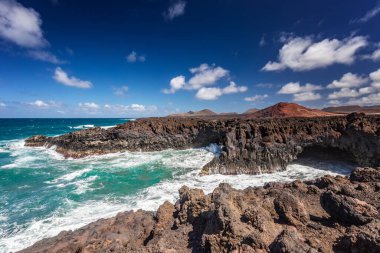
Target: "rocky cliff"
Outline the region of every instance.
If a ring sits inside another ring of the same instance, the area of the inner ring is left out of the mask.
[[[380,169],[358,168],[352,172],[350,177],[334,177],[328,176],[308,182],[297,181],[285,184],[273,183],[257,188],[248,188],[244,190],[236,190],[223,183],[209,195],[205,195],[202,190],[183,187],[179,190],[179,199],[175,205],[168,202],[163,203],[155,213],[139,210],[120,213],[114,218],[100,220],[75,231],[62,232],[56,237],[45,239],[22,251],[26,253],[43,252],[162,252],[203,252],[310,253],[322,252],[361,253],[380,253]]]
[[[157,151],[170,148],[180,149],[204,147],[212,143],[216,143],[222,146],[222,153],[203,168],[203,173],[239,174],[243,173],[252,174],[284,170],[288,164],[302,154],[315,155],[327,154],[343,156],[345,160],[349,160],[361,166],[380,166],[380,117],[361,114],[351,114],[347,116],[303,118],[236,119],[171,118],[154,118],[142,119],[105,130],[100,128],[95,128],[74,132],[56,137],[35,136],[26,140],[25,146],[55,146],[57,151],[67,157],[79,158],[90,155],[127,151]]]

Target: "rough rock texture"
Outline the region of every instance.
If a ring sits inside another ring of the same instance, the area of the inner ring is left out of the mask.
[[[252,174],[284,170],[289,162],[297,158],[301,153],[314,155],[323,154],[331,154],[343,156],[345,160],[351,160],[361,166],[380,166],[380,116],[366,116],[362,114],[351,114],[346,116],[311,118],[244,119],[218,119],[214,120],[197,118],[154,118],[142,119],[124,124],[108,129],[95,128],[74,132],[56,137],[35,136],[26,140],[25,146],[56,146],[57,152],[61,153],[66,157],[78,158],[90,155],[126,151],[157,151],[170,148],[181,149],[203,147],[215,142],[223,147],[221,154],[203,168],[203,173],[239,174],[243,173]]]
[[[113,218],[100,220],[75,231],[61,232],[58,236],[41,241],[20,252],[222,252],[287,252],[291,253],[338,252],[342,253],[371,252],[380,252],[380,221],[378,212],[380,208],[380,179],[371,176],[373,169],[355,169],[350,178],[326,176],[322,178],[306,182],[297,181],[285,184],[277,183],[268,184],[264,187],[235,190],[227,184],[222,184],[209,195],[205,195],[202,190],[183,187],[179,190],[180,197],[175,205],[167,202],[160,206],[157,212],[133,211],[121,213]]]

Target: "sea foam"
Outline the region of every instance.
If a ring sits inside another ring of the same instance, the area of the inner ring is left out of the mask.
[[[30,148],[15,149],[21,143],[13,144],[11,149],[16,160],[12,163],[14,167],[28,165],[37,167],[41,165],[42,158],[59,172],[59,176],[45,182],[46,187],[53,187],[57,189],[69,189],[73,188],[71,193],[84,197],[88,195],[90,199],[82,202],[65,199],[62,206],[46,217],[42,218],[37,217],[25,224],[17,224],[18,228],[10,234],[0,234],[0,253],[20,250],[31,245],[41,239],[57,235],[60,231],[65,230],[75,229],[102,218],[111,217],[122,211],[142,209],[147,210],[155,210],[166,200],[174,203],[178,198],[178,191],[183,184],[189,187],[202,189],[206,193],[210,193],[221,183],[228,183],[235,188],[242,189],[249,187],[261,186],[268,182],[289,182],[297,179],[308,180],[325,175],[347,175],[351,168],[339,163],[313,162],[302,164],[293,163],[288,166],[286,171],[278,172],[271,174],[249,175],[212,175],[200,176],[200,169],[220,153],[220,147],[212,145],[205,149],[194,149],[178,151],[172,150],[166,150],[158,152],[128,152],[95,156],[74,160],[63,160],[58,156],[51,155],[56,151]],[[91,200],[89,193],[106,186],[100,184],[93,184],[97,181],[102,181],[103,174],[119,175],[141,167],[145,167],[153,171],[162,168],[171,173],[171,177],[159,181],[148,187],[141,189],[134,193],[119,197],[106,196],[101,200]],[[36,160],[24,157],[35,156]]]

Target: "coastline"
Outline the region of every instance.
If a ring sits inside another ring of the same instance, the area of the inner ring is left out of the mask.
[[[209,252],[322,252],[378,252],[380,248],[378,239],[380,224],[379,216],[380,178],[379,169],[359,168],[353,171],[350,177],[334,177],[328,176],[310,181],[295,181],[291,183],[268,183],[264,187],[250,188],[243,190],[236,190],[227,184],[220,184],[211,194],[205,195],[202,190],[189,188],[184,185],[179,191],[180,198],[174,205],[168,202],[163,203],[155,213],[141,210],[123,212],[112,218],[100,220],[74,231],[61,232],[58,236],[43,240],[20,252],[101,252]]]

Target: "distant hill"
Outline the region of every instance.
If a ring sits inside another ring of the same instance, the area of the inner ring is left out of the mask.
[[[252,109],[250,109],[242,113],[243,114],[251,114],[256,112],[260,110],[261,109],[254,108]]]
[[[218,114],[208,109],[202,109],[204,110],[196,111],[190,111],[186,113],[172,114],[168,115],[168,117],[191,117],[208,116],[214,116]]]
[[[369,114],[373,113],[378,114],[380,113],[380,105],[370,106],[362,106],[364,107],[357,105],[349,105],[347,106],[329,107],[322,109],[324,111],[333,113],[346,114],[354,112],[361,112]]]
[[[315,109],[311,109],[297,104],[293,103],[280,102],[280,103],[274,105],[258,111],[254,113],[246,115],[246,118],[261,118],[272,117],[276,118],[283,117],[313,117],[330,116],[335,115],[332,113],[323,111]]]

